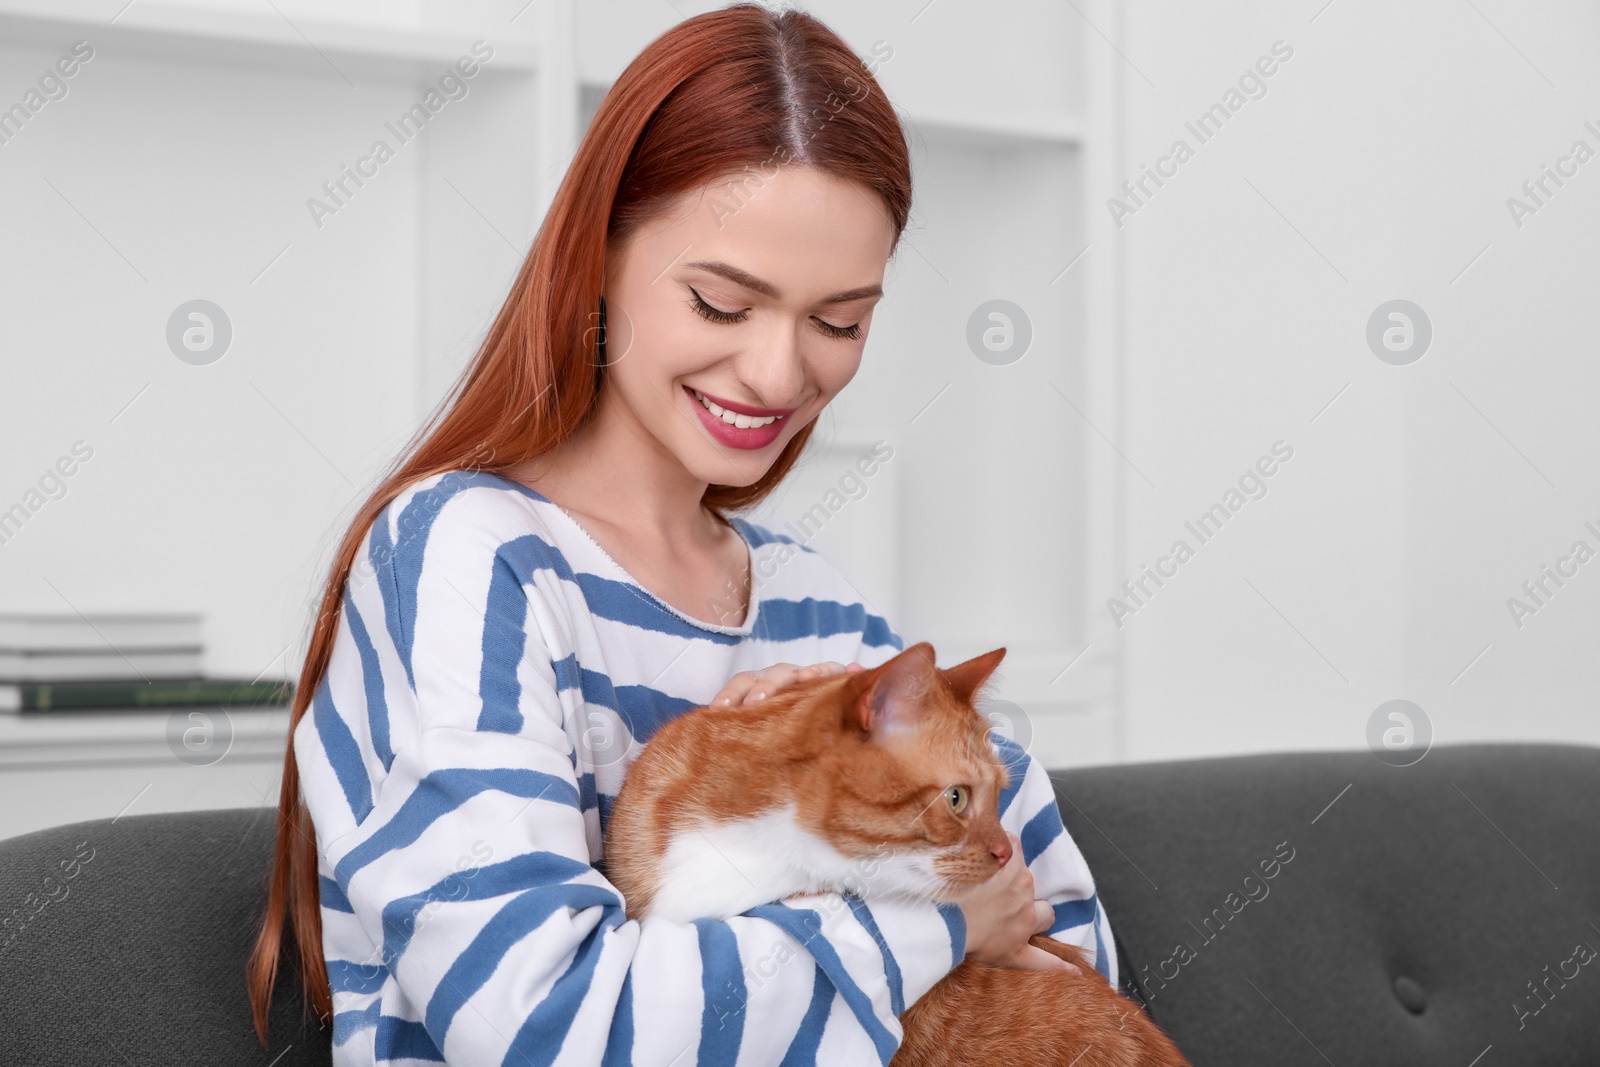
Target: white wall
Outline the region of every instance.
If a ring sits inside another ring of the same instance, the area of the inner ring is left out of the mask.
[[[895,49],[878,76],[907,116],[940,117],[917,147],[918,206],[860,377],[825,420],[824,444],[888,438],[898,449],[892,477],[835,532],[845,560],[909,638],[934,638],[944,659],[1007,643],[1009,675],[1056,764],[1362,744],[1370,710],[1393,696],[1422,704],[1442,741],[1530,736],[1600,742],[1592,701],[1600,562],[1587,567],[1519,630],[1504,605],[1522,584],[1600,521],[1592,457],[1596,384],[1586,330],[1600,162],[1589,164],[1518,230],[1504,201],[1595,125],[1595,13],[1580,6],[1309,4],[1097,5],[1015,1],[986,7],[883,0],[808,4],[864,54],[880,39]],[[0,260],[1,509],[82,438],[94,456],[0,553],[0,605],[9,610],[204,610],[211,674],[293,674],[333,540],[366,490],[471,355],[533,235],[558,151],[540,144],[538,79],[491,68],[319,230],[304,204],[437,74],[428,63],[352,68],[359,90],[316,54],[291,63],[144,51],[108,27],[95,57],[0,155],[6,226]],[[1120,710],[1079,677],[1115,665],[1103,605],[1280,438],[1295,457],[1121,629]],[[1158,157],[1278,39],[1295,49],[1254,99],[1119,228],[1104,207],[1119,190],[1079,156],[1114,150],[1117,181]],[[344,18],[513,47],[534,37],[539,8],[515,3],[279,5],[290,20]],[[674,20],[714,5],[585,0],[576,10],[576,75],[600,85]],[[963,352],[960,330],[971,306],[1003,294],[1035,311],[1039,350],[998,376]],[[236,331],[229,355],[205,368],[177,362],[162,336],[171,309],[197,296],[223,305]],[[1363,338],[1372,309],[1399,296],[1420,303],[1435,325],[1432,349],[1409,367],[1380,363]],[[81,33],[19,33],[3,12],[48,4],[0,4],[0,104],[18,97]],[[1088,136],[1017,148],[949,131],[1082,122]],[[1096,502],[1095,463],[1119,468],[1122,510]],[[1096,100],[1121,104],[1113,143],[1093,140]],[[1077,399],[1120,452],[1045,391],[1051,381]],[[1099,528],[1118,530],[1117,555],[1089,550]],[[1094,650],[1057,686],[1050,680],[1089,640]],[[910,419],[943,382],[957,384],[924,418]],[[1059,284],[1051,280],[1087,243],[1093,250]],[[121,19],[169,7],[142,0]],[[829,452],[809,472],[827,482]]]
[[[1600,517],[1593,411],[1600,380],[1592,355],[1593,237],[1600,219],[1600,161],[1586,166],[1519,230],[1505,201],[1580,138],[1600,150],[1584,119],[1597,119],[1595,47],[1600,16],[1583,5],[1412,4],[1314,0],[1300,4],[1129,4],[1121,32],[1125,176],[1185,137],[1197,153],[1115,233],[1125,260],[1126,450],[1156,485],[1128,479],[1128,567],[1152,561],[1276,439],[1292,443],[1295,458],[1126,625],[1128,756],[1137,758],[1274,749],[1363,746],[1369,712],[1391,697],[1414,700],[1432,720],[1436,742],[1523,738],[1600,742],[1595,641],[1600,634],[1600,565],[1590,564],[1519,630],[1505,601],[1580,537],[1600,549],[1582,522]],[[1378,361],[1363,340],[1368,314],[1390,298],[1411,299],[1431,317],[1435,340],[1420,361],[1401,367]],[[1280,39],[1294,54],[1211,142],[1201,145],[1184,129]],[[1106,596],[1125,575],[1103,575]]]

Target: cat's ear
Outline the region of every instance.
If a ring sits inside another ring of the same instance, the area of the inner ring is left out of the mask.
[[[959,698],[964,702],[972,704],[975,695],[997,667],[1006,654],[1006,649],[1002,647],[946,669],[941,672]]]
[[[854,723],[874,740],[882,741],[916,727],[924,711],[931,693],[933,675],[937,669],[934,650],[929,642],[919,642],[878,667],[862,675],[858,695],[850,712]]]

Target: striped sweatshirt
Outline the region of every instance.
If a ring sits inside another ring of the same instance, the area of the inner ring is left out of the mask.
[[[290,741],[316,837],[324,955],[333,998],[333,1062],[340,1067],[376,1064],[738,1065],[887,1064],[902,1037],[899,1015],[965,957],[966,922],[958,904],[819,893],[766,904],[724,921],[627,920],[622,897],[604,876],[603,843],[609,814],[628,765],[662,722],[707,703],[735,673],[779,663],[859,662],[870,669],[902,650],[905,642],[816,550],[738,516],[731,521],[749,547],[754,589],[743,625],[718,625],[688,616],[641,587],[560,507],[527,486],[488,472],[451,471],[414,482],[377,516],[346,582],[331,661]],[[1081,853],[1062,825],[1049,777],[1017,744],[990,732],[1011,773],[1000,821],[1018,835],[1039,896],[1055,905],[1051,936],[1089,949],[1107,980],[1117,981],[1112,935]]]

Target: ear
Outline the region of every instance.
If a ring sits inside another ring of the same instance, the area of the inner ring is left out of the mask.
[[[957,696],[965,703],[972,704],[975,695],[997,667],[1006,654],[1006,649],[1001,647],[942,671],[944,678],[949,682]]]
[[[882,741],[917,725],[928,700],[936,667],[933,646],[927,642],[921,642],[906,649],[887,662],[861,676],[858,694],[849,713],[856,725],[873,740]]]

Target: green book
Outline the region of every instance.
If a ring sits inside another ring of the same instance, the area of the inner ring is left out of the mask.
[[[0,684],[0,712],[18,712],[97,709],[150,709],[208,705],[235,706],[284,705],[292,700],[295,685],[288,681],[250,681],[238,679],[197,679],[168,681],[80,681],[49,683]]]

